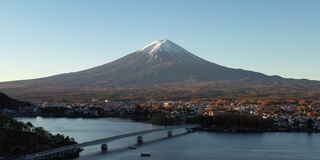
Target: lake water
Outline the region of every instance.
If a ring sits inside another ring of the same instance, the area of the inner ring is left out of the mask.
[[[184,129],[173,130],[173,137],[167,138],[167,131],[148,134],[143,136],[144,142],[135,149],[129,149],[129,145],[136,145],[136,137],[131,137],[108,143],[109,149],[107,152],[101,152],[100,145],[87,147],[80,154],[79,160],[91,159],[100,160],[112,159],[113,160],[136,160],[140,159],[161,160],[207,160],[211,159],[216,160],[320,160],[320,134],[314,133],[313,134],[303,133],[216,133],[200,131],[190,133],[186,133]],[[60,133],[73,138],[80,143],[93,140],[132,132],[151,129],[156,127],[150,124],[134,122],[130,120],[114,118],[84,119],[82,118],[44,118],[39,117],[35,118],[16,118],[24,122],[30,122],[35,126],[41,126],[50,132],[54,134]],[[150,152],[152,157],[140,157],[140,152]]]

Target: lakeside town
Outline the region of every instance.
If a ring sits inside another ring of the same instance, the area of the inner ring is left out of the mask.
[[[42,127],[35,127],[31,122],[24,123],[17,120],[16,117],[31,117],[66,118],[70,119],[75,118],[95,118],[95,119],[112,117],[130,119],[133,121],[143,122],[161,126],[178,126],[195,124],[202,126],[193,129],[211,132],[246,133],[283,132],[295,132],[320,133],[320,100],[262,100],[252,99],[248,100],[244,99],[237,100],[229,99],[220,99],[200,98],[188,100],[170,101],[164,101],[155,99],[145,100],[119,100],[101,99],[93,98],[89,100],[57,101],[45,101],[23,102],[13,99],[3,94],[0,97],[1,102],[0,109],[1,130],[0,135],[5,138],[0,139],[0,157],[9,159],[13,157],[20,157],[26,154],[38,152],[70,145],[77,144],[73,137],[66,136],[62,134],[53,135]],[[69,155],[75,157],[79,156],[79,151],[74,154]]]
[[[138,121],[150,122],[157,125],[180,125],[194,123],[201,123],[207,128],[217,131],[236,132],[248,130],[253,131],[276,131],[299,132],[320,132],[320,105],[319,101],[311,100],[292,100],[272,101],[260,100],[256,101],[242,100],[216,99],[194,99],[187,101],[163,101],[152,99],[147,101],[141,100],[103,100],[94,98],[89,101],[82,100],[69,102],[67,101],[62,102],[48,101],[31,103],[31,106],[21,107],[17,110],[13,110],[5,108],[0,109],[0,114],[7,115],[13,117],[34,117],[39,116],[43,117],[92,118],[110,117],[129,118]],[[247,122],[242,122],[241,119],[247,119]],[[243,117],[233,117],[240,115]],[[212,122],[203,122],[208,120]],[[221,118],[222,115],[227,116]]]

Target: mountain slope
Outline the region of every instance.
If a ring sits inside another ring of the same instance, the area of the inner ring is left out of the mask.
[[[270,78],[262,74],[249,71],[239,70],[227,68],[204,60],[196,56],[179,46],[168,40],[158,40],[130,54],[112,62],[103,65],[79,72],[60,75],[55,76],[43,79],[36,83],[42,83],[40,82],[71,86],[84,85],[88,87],[109,86],[117,86],[137,84],[141,84],[145,85],[152,84],[178,82],[203,81],[231,80],[246,79],[262,80],[263,79]]]
[[[209,84],[216,87],[220,85],[226,84],[225,88],[236,89],[233,85],[237,84],[238,88],[243,88],[247,85],[269,85],[291,83],[298,83],[298,80],[291,80],[282,78],[278,76],[267,76],[260,73],[238,69],[227,68],[205,60],[189,52],[183,48],[169,40],[157,40],[134,52],[112,62],[96,67],[79,72],[63,74],[39,79],[12,82],[0,83],[0,89],[5,89],[8,93],[13,88],[19,90],[27,89],[29,92],[41,94],[46,90],[64,92],[78,92],[82,90],[102,90],[122,88],[122,89],[148,87],[159,87],[163,86],[182,87],[197,87]]]

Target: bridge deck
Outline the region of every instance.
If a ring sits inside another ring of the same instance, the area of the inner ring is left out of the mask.
[[[32,154],[28,155],[25,156],[24,159],[36,159],[42,156],[43,156],[60,152],[68,150],[77,149],[89,146],[101,144],[114,141],[119,139],[146,134],[154,132],[177,129],[182,128],[190,129],[200,127],[200,125],[184,125],[182,126],[166,127],[157,129],[153,129],[141,131],[130,133],[119,135],[111,137],[104,138],[86,142],[78,144],[67,146],[62,147],[49,150]]]

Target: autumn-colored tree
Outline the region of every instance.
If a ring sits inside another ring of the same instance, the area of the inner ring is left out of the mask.
[[[165,110],[169,111],[173,111],[175,107],[172,105],[167,105],[169,106],[165,107]]]
[[[307,101],[305,100],[301,100],[297,103],[300,105],[304,105],[303,106],[307,105]]]
[[[243,99],[238,103],[243,104],[247,104],[249,102],[245,99]]]
[[[226,107],[226,112],[230,112],[234,110],[234,106],[231,105]]]
[[[216,104],[219,105],[225,105],[230,101],[226,100],[220,99],[218,100],[217,100]]]
[[[213,106],[212,109],[214,111],[221,110],[221,107],[216,105],[217,106]]]
[[[266,106],[261,106],[257,108],[257,112],[260,114],[262,114],[265,110]]]
[[[291,100],[287,99],[289,100],[285,100],[287,104],[296,104],[297,102],[297,100]]]
[[[158,106],[153,107],[152,111],[155,112],[161,112],[163,108],[161,105],[156,105]]]
[[[307,107],[305,106],[299,106],[298,109],[298,111],[305,113],[307,112]]]

